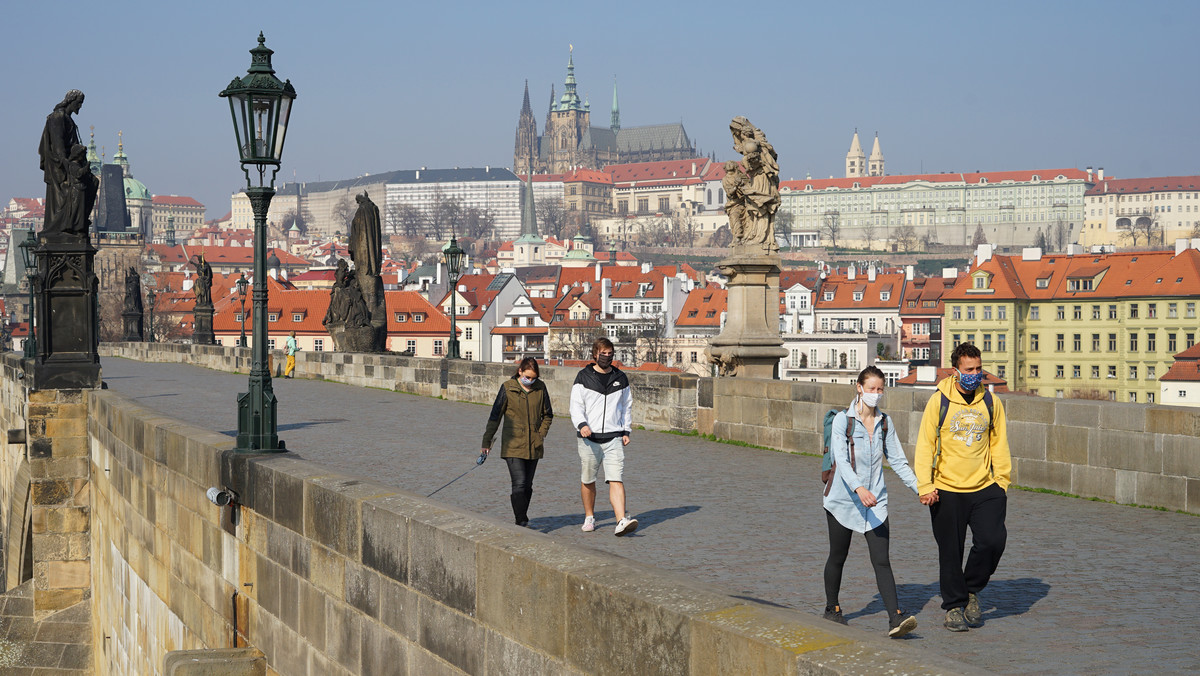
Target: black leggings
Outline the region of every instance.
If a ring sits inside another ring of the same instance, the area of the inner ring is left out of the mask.
[[[878,588],[888,615],[894,615],[898,609],[897,593],[889,558],[889,525],[887,519],[882,524],[864,534],[867,542],[870,558],[875,574]],[[830,550],[824,571],[825,588],[828,608],[840,606],[838,599],[843,569],[847,556],[854,531],[844,526],[826,509],[830,543]]]
[[[538,459],[527,459],[506,457],[505,460],[509,469],[512,487],[510,499],[513,507],[515,522],[519,525],[525,525],[529,522],[527,513],[532,494],[532,485],[538,462]]]

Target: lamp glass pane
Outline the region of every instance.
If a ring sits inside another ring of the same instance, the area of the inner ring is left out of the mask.
[[[276,161],[281,160],[284,143],[290,116],[290,111],[292,99],[285,95],[279,99],[278,111],[278,115],[274,133],[274,143],[273,154]]]

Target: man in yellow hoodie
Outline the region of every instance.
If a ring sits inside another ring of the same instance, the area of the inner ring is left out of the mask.
[[[1006,434],[1006,420],[1002,403],[982,386],[983,371],[981,353],[973,344],[958,344],[950,358],[956,374],[941,381],[924,409],[915,455],[914,467],[922,503],[930,507],[934,537],[938,544],[942,606],[947,612],[944,625],[951,631],[968,631],[970,627],[982,626],[982,614],[977,594],[986,586],[1003,553],[1006,542],[1006,492],[1011,480],[1011,457]],[[968,525],[971,530],[973,543],[964,569],[962,562]]]

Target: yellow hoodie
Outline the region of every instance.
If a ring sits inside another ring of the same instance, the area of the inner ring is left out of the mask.
[[[993,395],[993,410],[990,433],[987,408],[981,389],[975,392],[975,400],[969,404],[956,386],[956,378],[952,376],[939,382],[936,392],[929,400],[924,410],[915,452],[914,470],[919,481],[918,492],[923,496],[935,488],[955,492],[976,492],[995,482],[1006,491],[1011,481],[1011,457],[1007,439],[1004,408],[999,398]],[[948,413],[941,429],[941,451],[937,467],[933,467],[942,394],[949,399]]]

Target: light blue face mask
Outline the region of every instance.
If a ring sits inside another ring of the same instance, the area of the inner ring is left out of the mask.
[[[519,376],[519,381],[522,385],[529,386],[535,383],[537,379],[536,377],[532,378],[528,378],[523,376]]]
[[[980,384],[983,378],[983,373],[964,374],[958,371],[958,380],[963,389],[969,391],[974,391]]]

